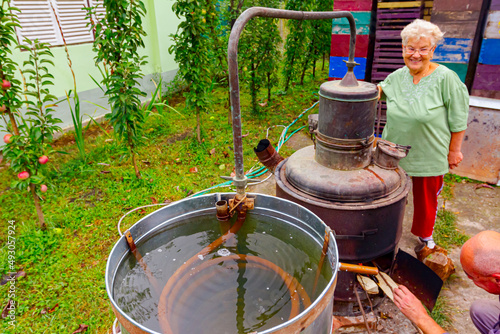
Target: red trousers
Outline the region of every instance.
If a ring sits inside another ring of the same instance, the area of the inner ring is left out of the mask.
[[[432,235],[436,219],[438,206],[438,196],[442,189],[444,181],[444,175],[439,176],[421,177],[412,177],[413,191],[413,199],[414,207],[413,222],[411,232],[416,236],[424,238],[431,237]]]

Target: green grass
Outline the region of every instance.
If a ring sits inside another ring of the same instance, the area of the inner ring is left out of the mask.
[[[441,190],[441,195],[446,202],[446,200],[450,200],[454,197],[453,190],[456,183],[480,183],[480,181],[473,180],[469,178],[465,177],[462,177],[455,174],[454,174],[449,173],[444,176],[444,185],[442,191]]]
[[[148,204],[175,201],[224,181],[218,176],[231,174],[234,165],[232,135],[232,129],[228,122],[227,87],[217,87],[212,94],[213,105],[210,113],[202,115],[203,142],[199,145],[195,138],[195,117],[185,114],[183,101],[174,106],[182,115],[167,110],[149,119],[144,129],[142,144],[137,148],[139,165],[143,178],[137,180],[128,153],[108,135],[87,136],[85,146],[87,157],[85,163],[78,159],[78,150],[74,144],[57,148],[70,154],[52,156],[48,166],[50,178],[49,191],[44,194],[42,204],[48,230],[43,232],[38,229],[36,215],[30,194],[8,188],[15,176],[3,162],[0,167],[0,275],[9,273],[7,241],[9,220],[15,220],[15,268],[24,270],[27,274],[16,282],[16,328],[11,327],[7,321],[0,322],[0,333],[73,333],[82,323],[89,326],[87,333],[109,333],[114,317],[105,289],[104,275],[107,257],[118,238],[116,226],[121,216],[133,208]],[[326,80],[327,73],[318,71],[317,80],[308,79],[304,86],[294,86],[287,95],[279,94],[257,113],[250,113],[249,96],[245,91],[242,95],[242,124],[245,170],[258,163],[253,151],[259,140],[265,138],[267,127],[280,124],[288,125],[304,110],[317,101],[319,85]],[[122,231],[129,227],[140,218],[157,209],[153,207],[140,210],[126,217],[122,224]],[[0,286],[0,308],[4,307],[8,300],[8,284]],[[269,130],[269,139],[275,145],[283,129],[278,127]],[[289,133],[307,123],[307,114],[290,129]],[[283,147],[282,154],[286,157],[292,153],[291,148]],[[191,167],[197,167],[198,173],[190,173]],[[66,134],[61,141],[71,138],[72,134]],[[317,113],[317,108],[309,112]],[[226,187],[220,191],[230,191]]]
[[[438,210],[436,222],[433,235],[436,243],[442,247],[449,250],[451,247],[456,246],[461,247],[470,237],[457,229],[456,222],[457,217],[454,213],[448,210],[444,209]]]
[[[442,296],[440,296],[437,300],[432,312],[433,313],[430,313],[431,316],[441,327],[446,328],[450,328],[452,325],[452,321],[450,312],[451,308],[448,302],[447,301],[446,297]]]

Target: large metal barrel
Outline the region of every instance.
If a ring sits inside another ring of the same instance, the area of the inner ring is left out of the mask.
[[[339,265],[337,245],[330,230],[321,219],[309,210],[288,200],[260,194],[246,194],[254,199],[254,209],[248,211],[245,223],[252,221],[251,233],[247,231],[240,237],[228,240],[225,250],[228,254],[238,252],[247,247],[252,255],[256,254],[265,261],[271,262],[290,274],[288,281],[296,282],[310,297],[310,303],[302,305],[303,309],[294,317],[255,332],[261,333],[290,334],[294,333],[327,334],[332,333],[332,320],[333,298]],[[222,233],[217,224],[215,203],[234,198],[234,194],[211,194],[179,201],[152,213],[140,220],[128,230],[133,239],[139,253],[147,260],[152,252],[163,255],[162,261],[149,263],[149,269],[156,277],[158,285],[162,288],[168,278],[156,273],[166,273],[168,268],[180,266],[184,260],[196,254],[198,248],[203,248]],[[106,289],[116,316],[120,324],[123,333],[163,333],[161,329],[148,325],[155,315],[147,313],[149,306],[141,303],[142,298],[152,294],[152,288],[145,283],[131,288],[124,293],[120,292],[122,282],[134,282],[129,276],[130,271],[134,271],[136,259],[131,254],[130,246],[124,235],[118,241],[112,250],[108,259],[106,271]],[[217,314],[216,319],[205,323],[203,333],[224,333],[228,330],[217,330],[217,323],[234,320],[238,313],[249,312],[250,306],[245,304],[230,314]],[[225,296],[238,293],[238,299],[243,298],[245,285],[221,295],[211,295],[210,291],[206,292],[207,301],[214,310],[224,310],[227,303]],[[177,241],[182,242],[188,238],[191,232],[198,233],[204,229],[202,238],[197,237],[195,244],[179,249],[175,252],[178,261],[162,254]],[[197,286],[182,285],[177,291],[181,294],[187,294],[206,284],[205,279],[217,282],[222,277],[196,274]],[[251,269],[260,265],[249,265],[238,278],[243,282],[261,277],[251,276]],[[285,238],[287,243],[297,249],[300,256],[289,254],[286,247],[274,250],[275,244],[281,244]],[[205,321],[203,315],[196,315],[191,305],[186,313],[194,318],[186,320],[194,323]],[[267,312],[264,306],[271,304],[264,293],[259,299],[258,309],[263,313]],[[134,304],[146,312],[138,318],[129,310]],[[311,289],[311,283],[319,273],[323,284]],[[274,278],[259,284],[264,292]],[[241,274],[241,263],[223,270],[237,270]],[[328,235],[326,256],[322,255],[325,242],[325,235]],[[287,268],[288,263],[301,266],[298,270]],[[323,266],[319,265],[319,271],[310,268],[322,261]],[[156,298],[150,305],[157,305],[161,302]],[[185,331],[173,331],[176,334],[189,334]],[[306,253],[310,260],[301,259]],[[251,237],[259,234],[264,237]],[[271,257],[275,252],[280,255]],[[217,268],[222,267],[218,261]]]

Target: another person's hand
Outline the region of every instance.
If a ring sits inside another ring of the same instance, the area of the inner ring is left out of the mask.
[[[408,290],[404,285],[400,285],[393,290],[394,298],[394,302],[396,305],[406,317],[412,321],[417,324],[418,319],[428,316],[427,312],[421,302],[417,299],[415,295]]]
[[[428,314],[426,310],[422,304],[413,293],[408,290],[405,286],[400,285],[393,290],[394,298],[394,302],[404,315],[422,330],[426,334],[441,334],[445,332]]]
[[[458,166],[458,165],[463,159],[463,155],[461,151],[451,151],[451,149],[448,155],[449,168],[452,169]]]

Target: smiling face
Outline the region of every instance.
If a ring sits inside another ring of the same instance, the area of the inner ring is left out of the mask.
[[[417,39],[410,39],[405,47],[403,45],[403,56],[405,64],[409,69],[411,74],[413,75],[421,73],[424,75],[429,68],[435,47],[431,45],[431,40],[428,38],[421,38]],[[425,50],[429,52],[425,55],[420,54],[420,50]],[[407,49],[414,50],[414,53],[409,52]]]

